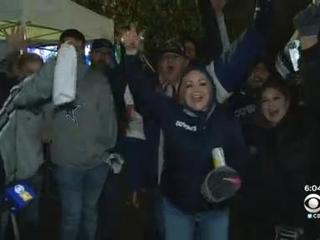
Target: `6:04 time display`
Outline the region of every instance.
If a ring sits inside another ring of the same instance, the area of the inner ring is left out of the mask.
[[[320,185],[305,185],[304,188],[305,191],[308,192],[313,192],[320,191]]]

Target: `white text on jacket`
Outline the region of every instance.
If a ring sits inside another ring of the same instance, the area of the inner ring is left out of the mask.
[[[196,132],[197,130],[197,126],[191,126],[187,124],[184,122],[180,121],[176,121],[175,126],[183,128],[189,131],[191,131]]]

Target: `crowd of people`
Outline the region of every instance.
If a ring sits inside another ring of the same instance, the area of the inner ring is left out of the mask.
[[[190,38],[168,40],[156,51],[156,68],[151,68],[141,49],[144,40],[133,25],[121,32],[119,38],[124,53],[120,63],[115,60],[113,43],[106,39],[96,39],[91,43],[90,66],[84,60],[85,35],[75,29],[67,29],[60,35],[58,56],[45,62],[36,54],[21,52],[26,46],[22,27],[17,28],[7,39],[7,55],[0,63],[0,164],[2,189],[18,180],[27,180],[38,191],[38,197],[26,208],[17,214],[21,239],[42,239],[40,231],[40,202],[44,178],[49,166],[60,205],[61,214],[59,240],[100,240],[121,239],[118,234],[128,229],[114,230],[126,217],[121,209],[129,206],[146,215],[138,239],[193,240],[251,240],[292,239],[317,240],[320,236],[317,219],[311,219],[320,204],[320,197],[309,203],[304,200],[310,193],[308,186],[318,186],[320,181],[317,173],[320,130],[319,82],[317,78],[320,67],[320,48],[318,40],[320,29],[320,6],[311,4],[296,15],[293,21],[301,45],[300,80],[293,79],[291,75],[284,79],[275,64],[274,56],[268,56],[267,43],[273,23],[273,0],[258,0],[252,23],[234,43],[230,42],[223,12],[227,0],[202,0],[200,6],[208,51],[201,59],[197,42]],[[222,201],[211,202],[203,196],[202,187],[208,173],[218,168],[213,162],[212,151],[217,148],[222,149],[226,164],[240,176],[242,185],[234,196]],[[63,48],[71,47],[76,51],[76,98],[72,101],[57,106],[53,102],[54,81]],[[0,239],[9,239],[10,220],[5,212],[1,214]],[[116,176],[122,176],[127,190],[124,197],[116,180]],[[148,206],[144,211],[141,207],[147,201]],[[315,212],[308,212],[304,205],[308,206]]]

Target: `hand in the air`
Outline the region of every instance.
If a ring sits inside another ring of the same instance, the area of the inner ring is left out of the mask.
[[[18,26],[12,29],[10,34],[6,36],[6,40],[8,45],[9,52],[13,52],[23,50],[25,50],[27,46],[27,42],[25,38],[25,27],[21,26]]]

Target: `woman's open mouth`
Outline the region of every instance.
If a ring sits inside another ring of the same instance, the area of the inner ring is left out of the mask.
[[[273,110],[269,110],[268,113],[271,118],[277,117],[279,114],[279,110],[277,109],[271,109]]]

